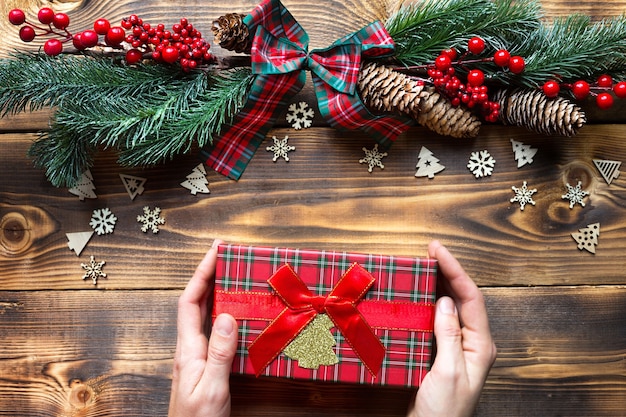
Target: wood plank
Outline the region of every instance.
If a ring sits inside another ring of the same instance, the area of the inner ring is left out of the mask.
[[[180,291],[34,291],[0,292],[0,391],[0,416],[53,415],[165,415],[169,397],[171,362],[175,347],[176,299]],[[546,415],[589,416],[619,415],[626,407],[626,363],[626,287],[593,287],[484,288],[493,334],[500,353],[488,380],[477,416],[527,416]],[[266,416],[362,415],[403,416],[412,394],[412,389],[382,388],[236,377],[233,381],[233,416]]]
[[[0,219],[16,214],[24,218],[20,238],[7,229],[0,240],[0,287],[4,289],[85,289],[80,263],[92,256],[105,261],[108,278],[100,283],[101,288],[169,288],[182,286],[214,238],[243,243],[420,256],[424,256],[428,242],[436,237],[448,245],[481,285],[503,285],[624,284],[622,256],[626,247],[626,178],[623,174],[608,186],[591,161],[596,158],[626,161],[626,128],[621,125],[603,125],[589,129],[572,139],[538,137],[519,129],[485,127],[479,138],[469,141],[453,141],[417,128],[400,138],[383,161],[386,169],[370,173],[357,161],[363,157],[362,146],[373,147],[371,140],[358,134],[342,134],[330,129],[274,129],[270,135],[287,136],[296,148],[288,164],[281,160],[274,163],[263,145],[238,183],[211,172],[209,176],[211,194],[194,196],[179,185],[198,162],[194,153],[162,166],[144,170],[119,168],[111,151],[102,152],[92,170],[98,199],[81,201],[63,189],[52,188],[43,175],[24,157],[33,135],[1,135]],[[93,237],[79,259],[68,248],[65,233],[87,231],[93,210],[108,207],[119,218],[113,234]],[[423,144],[433,152],[447,168],[432,180],[414,177],[417,154]],[[487,149],[497,161],[493,176],[476,180],[466,167],[471,151]],[[596,255],[579,251],[570,233],[599,221],[602,230]],[[166,221],[158,235],[141,233],[136,218],[145,206],[162,208]],[[534,163],[518,169],[511,148],[511,137],[539,149]],[[148,178],[144,194],[131,201],[117,175],[121,172]],[[565,183],[575,185],[578,180],[591,195],[585,199],[586,206],[569,209],[569,202],[560,197],[566,192]],[[536,190],[534,206],[528,205],[524,211],[508,201],[514,196],[511,186],[521,187],[523,181]]]

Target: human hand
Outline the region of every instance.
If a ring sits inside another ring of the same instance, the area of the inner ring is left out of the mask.
[[[437,259],[442,274],[445,279],[441,283],[448,296],[441,297],[437,302],[434,326],[437,352],[432,368],[423,381],[417,393],[415,404],[409,412],[410,417],[463,417],[472,415],[476,406],[489,371],[496,358],[496,348],[491,336],[485,303],[481,292],[459,263],[439,241],[432,241],[428,249],[429,257]]]
[[[178,302],[178,333],[172,380],[172,386],[168,417],[192,417],[197,416],[226,417],[230,415],[230,405],[229,378],[237,343],[237,323],[231,315],[221,314],[215,319],[212,327],[210,339],[206,337],[204,330],[210,317],[208,298],[211,293],[217,257],[217,245],[220,241],[215,241],[197,268]]]

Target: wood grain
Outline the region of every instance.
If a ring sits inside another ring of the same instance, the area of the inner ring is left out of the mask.
[[[0,370],[3,394],[0,398],[0,416],[33,415],[166,415],[176,328],[175,305],[179,291],[82,291],[2,292],[0,296],[0,334],[4,335],[0,349]],[[484,289],[499,355],[486,386],[479,411],[480,416],[619,415],[626,405],[623,391],[626,387],[625,346],[626,289],[622,287],[565,287],[557,288],[512,289],[490,288]],[[233,377],[233,416],[347,416],[358,415],[403,416],[412,396],[412,389],[378,388],[340,384],[326,384],[246,377]]]
[[[342,133],[328,128],[316,115],[313,128],[297,132],[283,123],[269,133],[296,145],[290,162],[273,162],[263,143],[240,181],[232,181],[212,172],[208,174],[210,194],[194,196],[179,185],[198,163],[196,149],[163,165],[144,169],[119,167],[113,150],[100,151],[92,169],[98,199],[81,202],[64,188],[53,188],[25,154],[38,132],[47,128],[54,109],[0,118],[0,416],[166,416],[176,329],[176,299],[214,238],[251,244],[422,256],[433,237],[443,241],[482,288],[499,354],[475,414],[481,416],[626,416],[626,280],[626,173],[607,185],[593,164],[592,158],[626,161],[626,103],[619,100],[609,113],[585,106],[590,122],[575,138],[547,138],[509,127],[485,126],[475,140],[463,141],[440,137],[418,127],[401,136],[383,161],[386,168],[369,173],[358,161],[375,142],[359,133]],[[234,377],[232,381],[234,416],[404,416],[413,390]],[[222,13],[252,10],[257,0],[212,1],[122,0],[3,0],[0,4],[1,17],[17,6],[34,16],[42,4],[70,13],[73,28],[87,29],[98,16],[116,21],[135,12],[151,22],[171,24],[185,15],[211,39],[210,22]],[[338,38],[394,11],[403,0],[323,0],[315,2],[284,0],[285,4],[310,35],[312,47],[323,47]],[[588,14],[595,21],[626,12],[626,1],[587,1],[549,0],[541,3],[547,19],[578,12]],[[113,234],[93,237],[79,258],[68,249],[65,233],[88,231],[92,210],[109,207],[119,219]],[[413,177],[420,147],[427,146],[447,168],[433,179]],[[487,149],[497,161],[493,176],[476,180],[466,167],[470,152]],[[602,225],[596,255],[579,251],[570,233],[597,221]],[[166,221],[158,235],[142,233],[135,219],[145,206],[161,207]],[[106,279],[100,279],[97,286],[81,279],[84,272],[80,265],[92,255],[105,262]],[[510,138],[538,148],[534,163],[518,169],[511,147]],[[0,18],[0,57],[23,45],[5,18]],[[148,178],[144,194],[131,201],[119,178],[119,172]],[[568,208],[565,185],[580,182],[589,193],[585,207]],[[508,200],[524,180],[538,192],[523,212]],[[295,99],[314,103],[310,84]],[[227,53],[215,46],[216,55]]]

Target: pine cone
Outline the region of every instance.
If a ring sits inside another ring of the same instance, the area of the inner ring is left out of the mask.
[[[380,112],[389,112],[408,116],[437,133],[458,138],[469,138],[477,136],[481,123],[479,119],[468,109],[461,107],[453,107],[447,99],[435,91],[434,87],[426,87],[421,83],[407,76],[388,67],[370,62],[363,64],[359,73],[358,88],[364,103],[369,109]]]
[[[500,120],[505,124],[520,126],[537,133],[548,135],[574,136],[586,122],[586,115],[579,106],[562,97],[548,98],[542,91],[527,89],[517,89],[513,90],[499,90],[492,99],[500,104]]]
[[[211,29],[215,38],[215,42],[219,44],[219,46],[227,50],[239,53],[243,52],[249,54],[251,47],[251,40],[249,34],[248,28],[243,22],[243,18],[247,15],[236,13],[229,13],[215,20]]]

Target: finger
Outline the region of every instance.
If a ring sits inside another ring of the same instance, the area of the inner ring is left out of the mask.
[[[203,329],[207,314],[207,300],[214,275],[217,258],[217,245],[221,242],[215,241],[212,246],[198,266],[196,270],[180,298],[178,304],[178,339],[180,350],[180,354],[183,355],[190,350],[193,352],[197,351],[197,343],[198,337],[204,337]]]
[[[215,396],[214,400],[219,402],[228,396],[229,378],[231,372],[233,360],[236,352],[238,333],[237,323],[231,315],[227,314],[220,314],[214,320],[209,341],[206,366],[201,385],[208,387],[210,392],[207,395]]]
[[[459,379],[465,368],[462,341],[462,333],[457,310],[454,301],[449,297],[441,297],[437,302],[434,324],[434,333],[436,342],[437,352],[431,371],[436,377],[446,379],[443,381],[437,383],[448,384]]]
[[[437,241],[433,241],[429,246],[428,254],[432,257],[437,259],[440,271],[447,283],[451,295],[459,307],[459,312],[461,323],[465,326],[480,333],[481,335],[490,337],[490,332],[486,308],[482,294],[477,286],[467,274],[461,265],[443,245]]]

